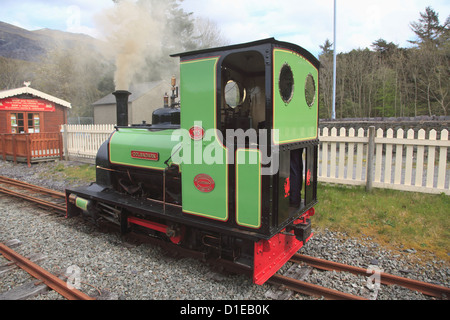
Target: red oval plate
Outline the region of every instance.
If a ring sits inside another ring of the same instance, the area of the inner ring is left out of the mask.
[[[211,176],[210,176],[206,174],[198,174],[194,179],[194,184],[197,189],[202,192],[207,193],[213,191],[215,187],[215,183]]]
[[[193,126],[189,131],[189,136],[190,134],[191,139],[195,140],[199,140],[203,139],[205,132],[205,130],[201,127],[197,126]]]

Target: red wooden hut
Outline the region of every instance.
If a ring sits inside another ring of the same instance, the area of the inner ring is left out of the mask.
[[[26,161],[29,166],[33,162],[58,158],[62,158],[63,154],[62,138],[60,130],[61,126],[67,123],[67,110],[72,107],[70,103],[37,90],[29,87],[29,82],[24,87],[10,90],[0,91],[0,155],[5,160],[22,161]]]

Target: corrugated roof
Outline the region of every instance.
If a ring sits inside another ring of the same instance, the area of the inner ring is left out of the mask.
[[[68,108],[72,108],[71,103],[68,102],[50,95],[35,89],[26,86],[24,87],[2,91],[0,91],[0,99],[3,99],[20,95],[25,94],[29,94],[45,100],[53,102],[57,104]]]
[[[163,80],[158,81],[148,82],[147,82],[139,84],[132,84],[129,89],[131,93],[129,97],[129,102],[132,102],[136,100],[150,91],[155,88],[162,83],[167,82]],[[115,104],[116,100],[115,96],[111,93],[110,94],[97,101],[92,104],[94,106],[111,104]]]

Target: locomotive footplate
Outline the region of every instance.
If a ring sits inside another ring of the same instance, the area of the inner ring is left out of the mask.
[[[160,215],[181,215],[181,208],[167,205],[154,201],[142,199],[138,199],[118,193],[112,190],[106,189],[94,183],[89,186],[73,189],[66,189],[66,198],[69,199],[71,195],[83,198],[87,200],[98,201],[111,205],[115,205],[122,208],[138,214],[148,214],[149,212]],[[67,218],[78,214],[70,210],[67,211]]]
[[[164,204],[159,201],[154,201],[150,199],[137,199],[133,197],[119,193],[113,190],[107,189],[102,187],[94,183],[89,186],[71,189],[66,189],[67,209],[66,217],[69,218],[78,215],[81,209],[76,206],[72,198],[78,197],[90,201],[89,207],[95,206],[96,202],[105,204],[123,209],[131,216],[138,216],[150,219],[165,219],[173,222],[224,234],[236,236],[245,239],[253,241],[258,241],[265,237],[255,232],[243,230],[239,230],[235,228],[231,229],[226,226],[219,226],[208,221],[192,220],[192,216],[184,214],[180,206],[173,206],[168,203]]]

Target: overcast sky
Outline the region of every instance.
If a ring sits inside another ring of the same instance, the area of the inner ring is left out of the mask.
[[[188,12],[192,12],[197,16],[207,17],[216,23],[230,43],[239,43],[272,37],[278,40],[293,42],[309,50],[316,55],[320,51],[319,47],[327,38],[333,41],[333,14],[334,0],[184,0],[183,7]],[[417,21],[420,17],[419,13],[425,11],[426,6],[431,6],[439,15],[441,25],[450,14],[450,0],[337,0],[337,52],[347,52],[353,49],[370,47],[374,41],[381,38],[404,47],[409,45],[407,41],[415,38],[409,26],[412,21]],[[0,0],[0,20],[30,30],[45,28],[88,34],[96,36],[95,17],[101,14],[104,9],[114,5],[111,0]]]

